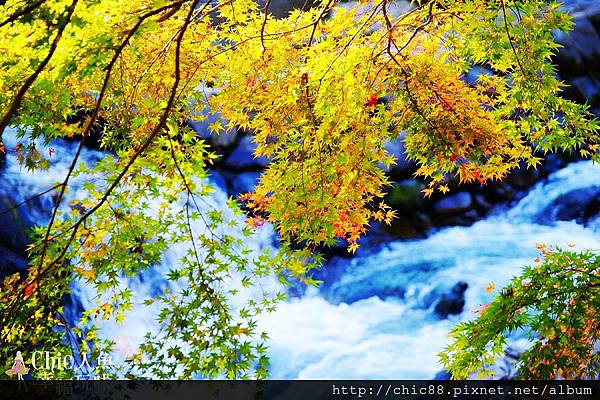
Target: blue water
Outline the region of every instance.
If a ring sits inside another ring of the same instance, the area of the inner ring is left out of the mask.
[[[556,222],[546,226],[537,223],[537,216],[558,197],[577,189],[595,186],[600,182],[600,166],[587,162],[578,162],[561,169],[531,189],[528,195],[516,204],[468,227],[450,227],[433,233],[425,240],[393,241],[377,252],[350,260],[329,267],[342,269],[320,289],[314,289],[281,305],[276,312],[265,316],[259,321],[262,328],[270,333],[271,378],[330,379],[392,379],[431,378],[441,370],[436,354],[441,351],[447,341],[446,334],[457,322],[474,317],[473,311],[491,299],[485,288],[491,282],[500,287],[536,256],[535,243],[542,243],[600,249],[600,219],[593,221],[586,227],[575,222]],[[123,358],[133,351],[146,331],[155,329],[156,309],[141,304],[142,300],[155,292],[158,286],[166,284],[162,276],[188,249],[184,246],[169,249],[165,254],[161,263],[139,279],[124,278],[122,284],[132,288],[137,303],[132,312],[128,313],[124,325],[104,321],[100,334],[105,337],[119,340],[114,359]],[[63,179],[77,144],[58,141],[51,145],[55,150],[50,170],[30,173],[19,167],[14,155],[9,153],[7,167],[2,173],[0,185],[12,188],[16,202],[44,190]],[[462,314],[442,320],[433,313],[433,300],[459,281],[466,281],[469,286],[465,294],[466,305]],[[74,296],[85,307],[91,307],[99,300],[93,288],[77,283],[73,288]],[[267,226],[259,230],[252,246],[257,250],[271,247],[274,239],[272,228]],[[36,207],[28,206],[31,217],[43,223],[47,220],[52,201],[46,197]],[[208,201],[215,207],[223,207],[227,194],[218,189]],[[84,150],[82,160],[90,164],[104,156],[100,151]],[[76,182],[63,204],[83,195]],[[17,145],[14,137],[8,133],[4,138],[8,149]],[[512,346],[518,349],[526,345],[526,341],[515,336]],[[274,281],[268,280],[260,290],[276,287]],[[241,304],[239,299],[234,299],[231,304]]]
[[[457,322],[475,317],[473,312],[489,301],[492,295],[484,290],[490,282],[500,287],[536,257],[536,242],[581,248],[600,249],[600,219],[585,227],[574,222],[557,222],[550,225],[538,225],[536,216],[560,195],[579,188],[597,185],[600,181],[600,166],[587,162],[579,162],[554,173],[548,180],[535,186],[526,197],[513,207],[467,227],[453,227],[440,230],[424,240],[392,242],[377,254],[350,260],[339,278],[322,293],[315,291],[281,306],[277,313],[265,319],[264,323],[272,337],[273,378],[330,379],[431,379],[441,370],[436,356],[447,343],[446,334]],[[460,281],[468,282],[463,313],[444,320],[434,316],[431,298]],[[379,298],[378,293],[388,294],[395,291],[404,293],[404,298]],[[512,344],[516,351],[526,346],[527,342],[516,337]],[[364,298],[349,305],[344,302],[345,297],[349,299]]]

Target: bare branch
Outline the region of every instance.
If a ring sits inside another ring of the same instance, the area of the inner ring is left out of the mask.
[[[523,75],[527,77],[527,75],[518,55],[517,50],[512,37],[509,29],[507,16],[506,7],[504,0],[501,0],[500,2],[503,14],[503,20],[506,33],[512,50],[515,56],[516,61]]]
[[[264,8],[264,19],[261,28],[261,32],[260,36],[263,54],[266,50],[266,48],[264,44],[264,37],[265,29],[268,18],[269,13],[269,9],[272,0],[267,0],[267,2]]]
[[[64,184],[60,183],[59,183],[44,191],[31,196],[20,202],[12,206],[1,211],[0,210],[0,215],[3,215],[19,207],[48,193],[62,186]]]

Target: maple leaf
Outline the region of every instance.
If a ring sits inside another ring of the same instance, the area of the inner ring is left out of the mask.
[[[378,96],[374,94],[373,94],[369,96],[366,102],[366,105],[370,107],[373,107],[377,105],[379,100]]]

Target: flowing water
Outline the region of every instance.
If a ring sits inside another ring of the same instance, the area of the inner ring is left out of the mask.
[[[584,226],[575,222],[555,222],[540,225],[538,216],[560,196],[578,189],[595,187],[600,184],[600,166],[584,161],[568,165],[531,189],[528,195],[516,204],[468,227],[451,227],[432,233],[427,239],[410,241],[393,241],[374,254],[349,260],[328,267],[341,269],[338,274],[319,289],[312,290],[281,305],[276,312],[261,318],[260,325],[269,332],[272,378],[322,379],[327,378],[354,379],[431,379],[441,370],[436,354],[444,348],[448,331],[458,322],[475,316],[472,312],[491,299],[485,288],[491,282],[500,287],[536,257],[535,243],[556,244],[565,247],[570,243],[578,248],[600,249],[600,218]],[[31,173],[20,168],[14,154],[9,152],[6,167],[0,173],[0,186],[17,202],[47,189],[64,178],[77,144],[58,141],[50,145],[55,149],[50,170]],[[133,350],[145,332],[155,326],[153,309],[138,303],[124,325],[107,324],[103,326],[102,336],[120,339],[117,358]],[[166,284],[162,274],[175,264],[186,248],[178,247],[168,250],[162,263],[140,277],[122,282],[133,290],[135,297],[142,299]],[[463,313],[443,320],[434,314],[433,309],[436,298],[460,281],[468,283]],[[43,225],[48,219],[53,202],[48,195],[20,208],[32,220]],[[75,317],[78,302],[85,307],[92,304],[95,294],[89,287],[76,285],[73,289],[74,299],[70,316]],[[253,246],[257,249],[272,246],[274,236],[270,227],[260,229]],[[84,150],[81,160],[90,164],[104,156],[100,151]],[[227,194],[218,189],[211,201],[215,205],[223,204]],[[13,135],[7,133],[4,137],[7,149],[14,148],[17,142]],[[63,204],[80,195],[76,182]]]
[[[547,181],[537,184],[528,195],[512,208],[467,227],[453,227],[440,230],[424,240],[394,242],[376,254],[351,260],[335,282],[329,282],[321,293],[315,291],[285,304],[263,321],[272,337],[273,378],[332,379],[432,379],[441,369],[436,355],[444,348],[448,331],[459,321],[474,317],[473,312],[492,298],[485,290],[490,281],[500,287],[536,257],[536,243],[556,244],[565,248],[570,244],[580,248],[600,249],[600,220],[593,221],[587,228],[574,222],[556,222],[549,225],[541,225],[535,222],[546,206],[561,195],[575,190],[600,184],[600,166],[584,161],[569,166],[552,174]],[[464,312],[460,315],[441,320],[432,313],[432,298],[439,289],[446,289],[461,280],[467,283]],[[388,295],[395,292],[403,294],[403,298]]]

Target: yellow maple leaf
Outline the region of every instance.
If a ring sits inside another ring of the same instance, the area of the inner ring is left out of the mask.
[[[359,247],[358,243],[354,242],[353,244],[352,242],[348,248],[348,252],[351,253],[355,253],[356,251]]]
[[[76,273],[83,277],[84,277],[89,280],[95,280],[97,276],[97,272],[93,269],[75,268],[74,271]]]

